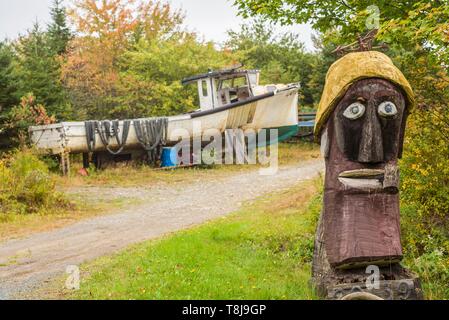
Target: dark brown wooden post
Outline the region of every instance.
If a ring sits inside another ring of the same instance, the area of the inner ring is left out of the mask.
[[[316,134],[321,141],[326,163],[324,206],[316,236],[313,266],[313,278],[319,295],[327,299],[423,299],[418,278],[400,265],[403,256],[400,229],[399,184],[398,160],[401,156],[406,119],[413,100],[411,89],[403,76],[383,54],[366,52],[353,54],[331,67],[317,118]],[[358,65],[356,70],[348,69]]]

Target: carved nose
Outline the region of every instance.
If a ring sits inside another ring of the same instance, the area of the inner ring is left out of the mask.
[[[373,111],[371,111],[366,120],[363,127],[361,140],[360,144],[358,161],[362,163],[376,163],[383,162],[384,158],[383,143],[381,126],[376,114],[373,112],[374,108],[368,108]]]

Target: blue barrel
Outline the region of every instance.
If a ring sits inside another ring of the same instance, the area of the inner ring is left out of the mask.
[[[162,152],[161,161],[161,167],[165,168],[170,167],[174,167],[178,166],[179,162],[178,161],[178,152],[177,148],[171,148],[165,147],[167,148],[163,148]]]

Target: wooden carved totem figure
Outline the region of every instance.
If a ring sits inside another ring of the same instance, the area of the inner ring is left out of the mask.
[[[420,299],[421,293],[418,279],[401,266],[402,254],[400,231],[399,176],[398,161],[401,157],[407,117],[415,102],[412,88],[402,73],[385,54],[375,51],[349,53],[331,66],[318,112],[315,133],[320,142],[326,165],[324,206],[317,234],[313,271],[314,280],[320,296],[331,299]]]

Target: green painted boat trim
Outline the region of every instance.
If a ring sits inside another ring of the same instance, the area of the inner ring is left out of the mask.
[[[265,142],[265,143],[258,141],[258,147],[262,147],[271,145],[279,143],[285,141],[298,134],[299,130],[298,126],[296,125],[292,125],[294,126],[288,126],[273,128],[271,128],[261,129],[266,131],[267,138]],[[271,138],[270,135],[270,130],[278,130],[278,135],[277,139]]]
[[[294,126],[290,126],[282,127],[278,128],[279,131],[278,136],[278,142],[281,142],[289,139],[298,134],[299,130],[298,126],[296,125],[292,125]]]

